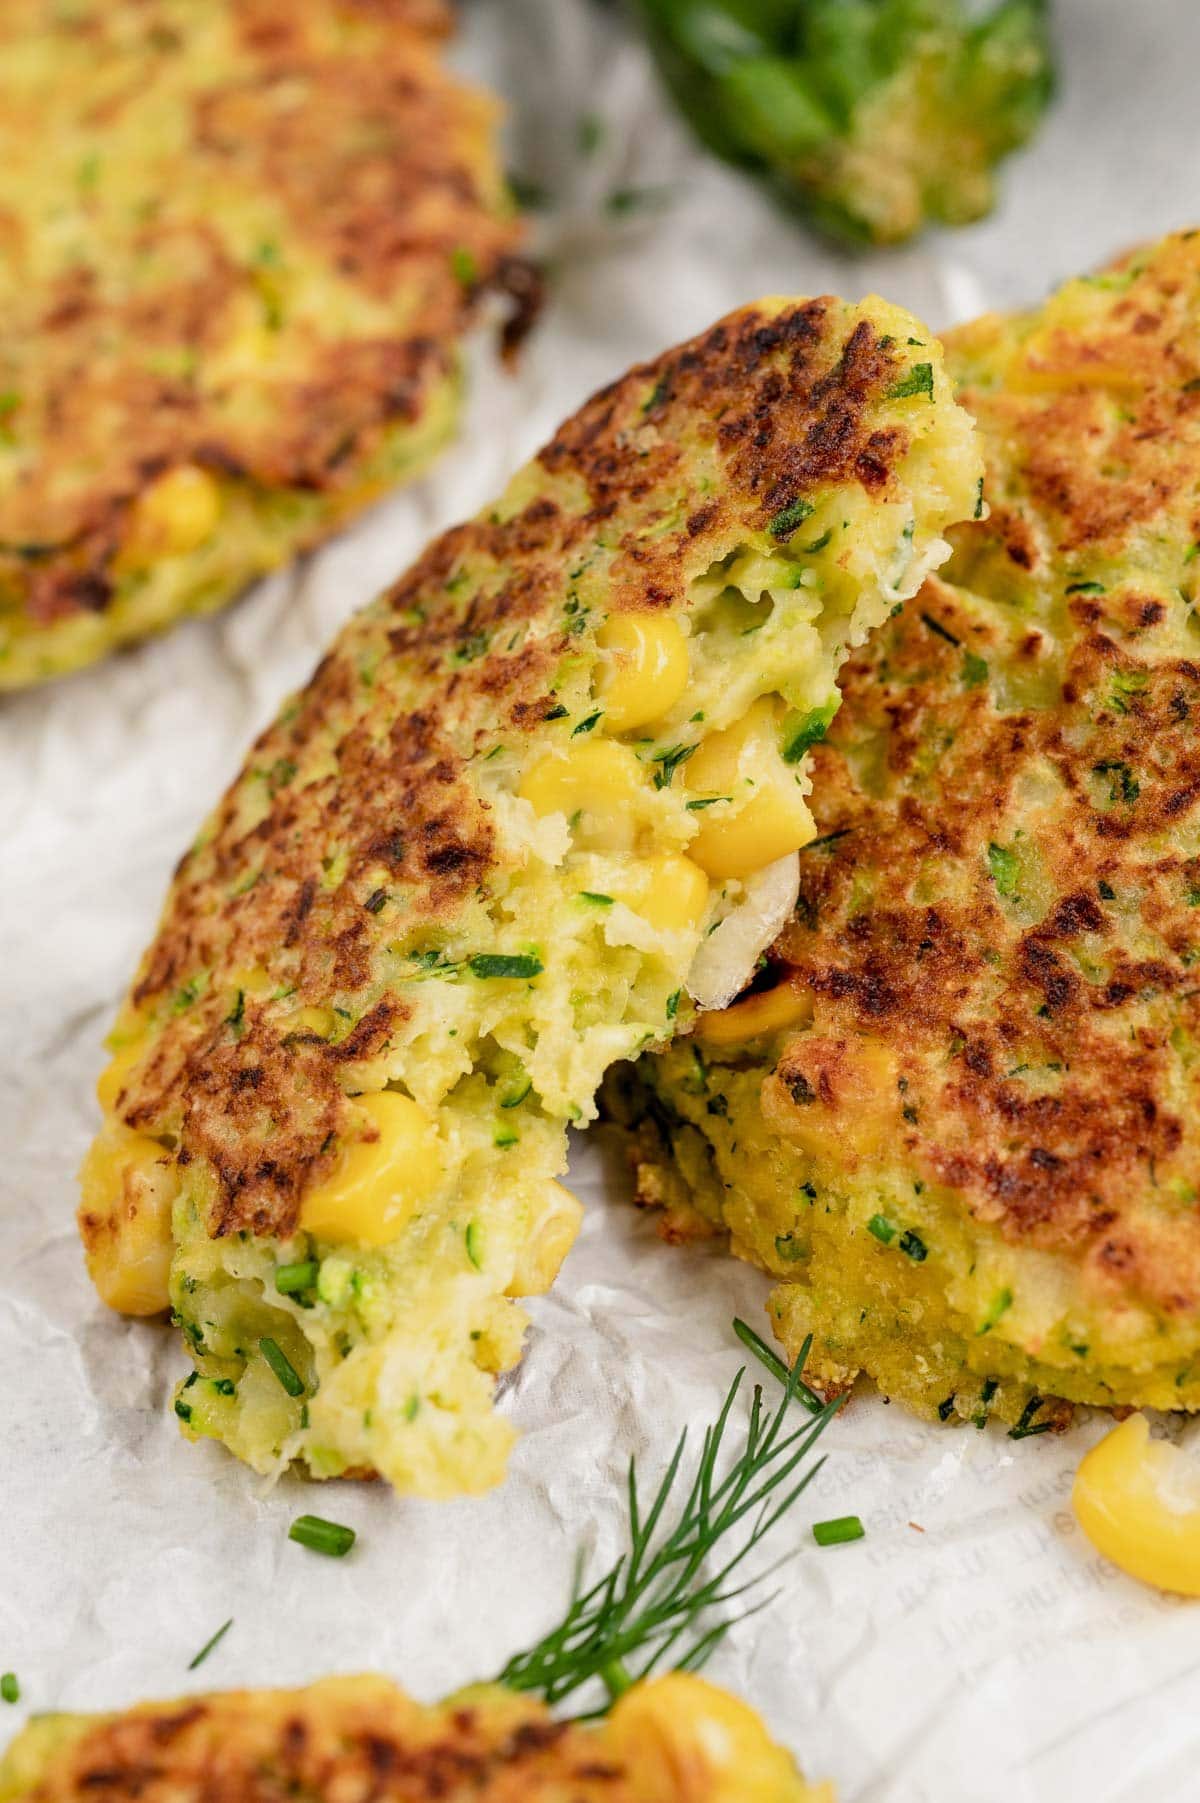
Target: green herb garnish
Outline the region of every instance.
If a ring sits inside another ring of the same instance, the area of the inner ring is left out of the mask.
[[[932,365],[929,361],[913,365],[908,372],[888,389],[886,399],[896,399],[920,396],[932,399],[934,392],[934,382]]]
[[[356,1531],[350,1527],[311,1515],[301,1515],[291,1525],[288,1532],[289,1539],[310,1549],[330,1557],[342,1558],[349,1552],[356,1540]]]
[[[0,1675],[0,1696],[6,1704],[14,1704],[19,1701],[20,1693],[19,1682],[15,1673],[9,1671]]]
[[[646,1677],[669,1656],[674,1669],[697,1671],[730,1629],[727,1618],[705,1627],[705,1613],[748,1593],[762,1578],[732,1581],[750,1553],[804,1491],[824,1462],[809,1456],[841,1402],[818,1406],[819,1413],[794,1431],[784,1431],[790,1405],[802,1391],[800,1372],[810,1341],[790,1372],[784,1368],[785,1390],[776,1411],[767,1415],[759,1386],[755,1386],[744,1447],[722,1474],[718,1469],[731,1413],[746,1373],[737,1373],[715,1422],[706,1429],[693,1478],[672,1520],[667,1513],[681,1468],[688,1433],[683,1431],[648,1510],[643,1510],[634,1459],[629,1465],[630,1546],[606,1573],[585,1590],[579,1573],[565,1615],[534,1647],[508,1661],[498,1678],[509,1690],[538,1692],[552,1705],[593,1680],[600,1680],[611,1699]],[[749,1517],[746,1541],[708,1576],[703,1569],[713,1548]]]
[[[233,1618],[229,1618],[218,1629],[197,1653],[188,1663],[187,1670],[192,1671],[199,1667],[216,1647],[233,1624]]]
[[[797,498],[776,513],[770,521],[768,527],[771,536],[784,543],[815,511],[814,504],[802,498]]]
[[[852,1542],[865,1537],[865,1528],[857,1514],[818,1522],[812,1525],[813,1538],[819,1546],[824,1547]]]
[[[284,1390],[292,1397],[298,1397],[304,1394],[305,1384],[275,1340],[267,1335],[259,1340],[259,1348],[266,1362]]]
[[[286,1295],[296,1294],[314,1286],[319,1275],[319,1263],[316,1259],[284,1264],[277,1267],[275,1273],[275,1287],[278,1293]]]

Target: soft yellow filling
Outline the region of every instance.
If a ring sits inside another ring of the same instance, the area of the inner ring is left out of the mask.
[[[686,785],[695,798],[707,803],[700,815],[701,825],[689,848],[690,856],[714,879],[743,878],[805,845],[815,834],[812,819],[797,772],[785,762],[780,746],[783,704],[776,696],[757,699],[738,723],[705,739],[685,768]]]
[[[173,1246],[170,1214],[179,1186],[173,1155],[153,1140],[116,1121],[109,1121],[89,1150],[80,1174],[82,1194],[80,1220],[89,1275],[105,1303],[118,1312],[138,1316],[158,1314],[169,1307],[168,1287]]]
[[[1084,1458],[1076,1474],[1072,1495],[1074,1511],[1089,1541],[1125,1573],[1161,1590],[1200,1597],[1200,1472],[1171,1443],[1151,1438],[1145,1415],[1134,1414],[1105,1436]]]
[[[546,1198],[542,1212],[530,1225],[527,1238],[518,1250],[515,1270],[506,1293],[515,1297],[541,1295],[549,1290],[576,1238],[582,1219],[582,1205],[564,1186],[553,1180],[546,1184]]]
[[[367,1131],[344,1146],[334,1172],[305,1195],[300,1225],[318,1238],[337,1243],[355,1243],[375,1247],[395,1240],[439,1183],[444,1163],[435,1127],[423,1109],[409,1097],[387,1090],[358,1098]]]
[[[598,632],[595,641],[607,660],[598,693],[605,711],[607,729],[620,733],[644,725],[666,714],[683,695],[689,676],[687,641],[679,623],[669,616],[634,614],[611,614]]]

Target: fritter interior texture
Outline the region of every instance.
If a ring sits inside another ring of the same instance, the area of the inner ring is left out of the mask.
[[[256,0],[13,0],[0,15],[0,689],[66,672],[185,614],[213,609],[424,462],[448,435],[456,412],[457,345],[482,290],[502,277],[518,232],[495,155],[495,104],[448,74],[437,49],[450,15],[434,0],[311,0],[297,8]]]
[[[734,995],[792,906],[798,846],[812,836],[805,754],[837,706],[836,671],[847,653],[946,552],[943,528],[972,512],[982,471],[968,417],[953,402],[936,347],[913,318],[885,304],[820,300],[750,306],[594,397],[514,481],[496,506],[446,535],[339,636],[306,689],[287,703],[185,858],[111,1041],[116,1056],[99,1089],[108,1121],[85,1168],[81,1224],[93,1276],[108,1302],[139,1314],[173,1305],[197,1368],[174,1404],[187,1432],[218,1437],[263,1472],[300,1460],[317,1476],[374,1469],[404,1489],[432,1495],[485,1488],[499,1479],[513,1431],[490,1407],[494,1376],[518,1359],[525,1316],[507,1299],[547,1288],[576,1233],[579,1207],[553,1179],[565,1167],[567,1123],[590,1119],[603,1070],[686,1022],[696,993]]]
[[[0,1766],[1,1803],[67,1803],[84,1798],[119,1803],[271,1803],[296,1795],[326,1803],[611,1803],[784,1803],[834,1803],[831,1786],[807,1784],[749,1707],[700,1679],[673,1675],[635,1686],[600,1724],[556,1723],[541,1703],[491,1686],[476,1687],[433,1707],[420,1706],[384,1678],[368,1676],[326,1680],[301,1690],[228,1692],[148,1705],[114,1716],[49,1715],[38,1718],[15,1740]]]
[[[1200,237],[1188,232],[1061,289],[1038,313],[982,320],[950,336],[948,362],[983,433],[991,518],[956,530],[951,564],[846,666],[842,713],[814,760],[819,836],[803,851],[799,904],[750,997],[651,1067],[641,1199],[668,1205],[668,1231],[687,1234],[702,1221],[728,1229],[735,1250],[777,1276],[769,1313],[790,1353],[813,1331],[815,1367],[828,1385],[846,1385],[860,1368],[923,1414],[1051,1423],[1067,1411],[1036,1399],[1194,1409],[1200,1405],[1200,740]]]

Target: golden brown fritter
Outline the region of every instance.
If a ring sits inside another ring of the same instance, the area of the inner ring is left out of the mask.
[[[339,636],[306,689],[286,704],[184,860],[112,1041],[117,1057],[101,1086],[109,1122],[86,1169],[81,1226],[101,1293],[130,1312],[151,1312],[171,1297],[199,1369],[175,1405],[189,1432],[215,1433],[265,1470],[301,1458],[319,1476],[373,1465],[399,1484],[434,1494],[496,1481],[512,1429],[488,1413],[493,1374],[518,1357],[523,1318],[505,1298],[546,1288],[572,1240],[579,1209],[559,1188],[568,1122],[588,1119],[606,1065],[670,1034],[689,1017],[701,944],[710,966],[734,933],[733,995],[795,893],[795,849],[811,835],[805,750],[836,705],[836,673],[847,652],[946,552],[943,530],[973,510],[981,466],[932,344],[912,317],[875,299],[856,308],[828,299],[749,306],[595,396],[477,519],[450,531]],[[769,922],[747,946],[745,919]]]
[[[482,291],[502,278],[517,237],[494,152],[494,103],[447,73],[437,51],[450,15],[427,0],[323,0],[283,9],[260,0],[108,0],[64,8],[48,0],[15,0],[0,20],[0,688],[59,673],[185,613],[218,606],[254,576],[316,539],[426,458],[447,434],[455,409],[457,347]]]
[[[809,1786],[748,1707],[700,1679],[676,1674],[635,1686],[605,1721],[593,1724],[555,1722],[541,1702],[484,1685],[430,1707],[415,1703],[383,1677],[329,1679],[300,1690],[228,1692],[142,1706],[116,1716],[42,1716],[29,1725],[0,1762],[1,1803],[134,1803],[271,1803],[297,1796],[325,1803],[733,1803],[833,1803],[830,1786]]]
[[[947,341],[949,363],[984,436],[990,519],[956,530],[952,563],[846,666],[842,713],[814,760],[819,838],[803,852],[799,906],[758,986],[789,985],[706,1028],[713,1055],[702,1081],[682,1048],[653,1077],[657,1093],[716,1145],[713,1165],[694,1141],[681,1160],[744,1252],[783,1278],[771,1311],[792,1352],[811,1327],[825,1376],[842,1383],[860,1366],[926,1412],[1022,1416],[1034,1393],[1098,1403],[1200,1406],[1200,1141],[1196,1129],[1200,1044],[1200,613],[1200,236],[1184,233],[1060,291],[1038,313],[969,325]],[[679,1205],[671,1178],[647,1170],[646,1187]]]

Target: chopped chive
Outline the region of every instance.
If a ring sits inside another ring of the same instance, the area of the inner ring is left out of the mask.
[[[677,989],[668,997],[666,1005],[666,1015],[668,1019],[672,1019],[676,1017],[681,996],[681,991]]]
[[[878,1240],[885,1245],[890,1243],[894,1238],[897,1230],[894,1224],[884,1215],[877,1213],[867,1223],[868,1231]]]
[[[582,901],[600,907],[609,907],[613,905],[614,897],[599,892],[581,891],[578,898]]]
[[[739,1339],[783,1385],[793,1384],[795,1395],[814,1413],[821,1413],[827,1406],[818,1395],[797,1376],[788,1367],[755,1331],[743,1319],[735,1318],[733,1323],[734,1331]]]
[[[532,978],[542,973],[544,968],[539,956],[528,954],[476,954],[466,961],[471,973],[480,979],[507,978]]]
[[[260,1338],[259,1345],[262,1354],[268,1365],[284,1390],[292,1397],[298,1397],[304,1394],[305,1387],[303,1381],[277,1343],[273,1338],[267,1336]]]
[[[812,1525],[813,1538],[819,1546],[823,1547],[851,1542],[863,1538],[865,1534],[865,1528],[857,1514],[818,1522]]]
[[[888,389],[886,398],[891,399],[907,398],[922,395],[929,399],[933,399],[934,383],[932,365],[929,361],[913,365],[908,372]]]
[[[572,736],[577,736],[590,732],[597,724],[602,717],[602,710],[596,710],[578,723],[572,730]]]
[[[6,1704],[14,1704],[18,1702],[20,1695],[20,1687],[16,1674],[10,1671],[0,1675],[0,1696]]]
[[[363,905],[367,911],[373,914],[378,914],[386,904],[388,897],[386,889],[378,888],[366,899]]]
[[[310,1549],[330,1557],[342,1558],[349,1552],[356,1540],[355,1529],[313,1515],[301,1515],[291,1525],[288,1532],[289,1539]]]
[[[685,802],[686,811],[700,811],[722,802],[728,802],[733,798],[727,795],[723,796],[714,795],[714,796],[696,798]]]
[[[900,1250],[915,1262],[922,1262],[927,1258],[928,1254],[926,1245],[917,1233],[910,1229],[903,1234],[899,1242]]]
[[[233,1623],[233,1618],[229,1618],[218,1629],[190,1661],[187,1667],[189,1671],[197,1669],[205,1660],[223,1638]]]
[[[465,1232],[465,1247],[468,1259],[475,1269],[481,1271],[483,1267],[482,1256],[482,1232],[475,1221],[471,1221],[467,1226]]]
[[[501,1109],[511,1109],[516,1107],[527,1098],[533,1087],[531,1078],[523,1073],[519,1078],[515,1078],[511,1086],[503,1091],[499,1098]]]
[[[1044,1398],[1035,1394],[1029,1398],[1015,1426],[1009,1430],[1007,1438],[1017,1440],[1049,1431],[1053,1424],[1050,1420],[1034,1424],[1033,1417],[1043,1405]]]
[[[693,756],[699,746],[693,745],[677,745],[652,758],[659,766],[654,778],[655,789],[661,789],[671,786],[674,774],[677,768]]]
[[[785,542],[815,510],[813,503],[801,498],[797,498],[775,514],[769,523],[768,529],[772,537]]]
[[[311,1287],[316,1283],[319,1272],[319,1264],[316,1259],[279,1265],[275,1273],[275,1287],[278,1293],[286,1295],[295,1294]]]

